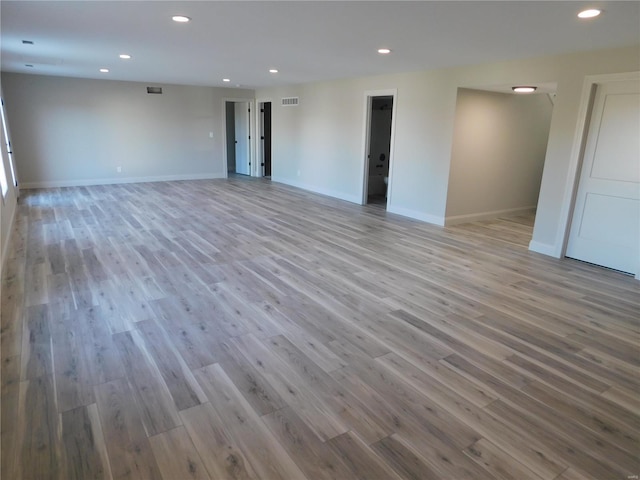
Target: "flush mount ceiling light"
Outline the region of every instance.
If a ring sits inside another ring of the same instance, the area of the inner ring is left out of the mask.
[[[391,53],[391,49],[387,48],[381,48],[377,50],[378,53],[384,55],[389,54]]]
[[[516,93],[532,93],[536,91],[538,87],[534,86],[515,86],[511,89]]]
[[[102,73],[108,73],[109,71],[109,69],[105,68],[101,68],[98,70]]]
[[[174,15],[173,17],[172,15],[172,20],[179,23],[186,23],[190,21],[191,19],[192,18],[182,15]]]
[[[276,69],[270,69],[269,72],[274,74],[279,72],[278,71],[277,69]]]
[[[601,14],[601,10],[597,9],[589,9],[582,11],[577,15],[578,17],[583,19],[592,18],[599,16]]]
[[[226,82],[230,82],[230,79],[228,78],[223,78],[223,80],[221,81]]]
[[[119,58],[124,59],[130,59],[132,58],[131,55],[127,54],[121,54],[120,53]]]

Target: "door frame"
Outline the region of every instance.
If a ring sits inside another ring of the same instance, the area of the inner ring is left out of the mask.
[[[611,74],[593,75],[585,75],[578,114],[578,120],[573,142],[564,197],[562,202],[560,220],[562,227],[559,233],[560,239],[556,248],[556,256],[563,259],[566,254],[570,231],[576,204],[577,195],[590,123],[597,87],[607,83],[632,80],[640,81],[640,71]],[[640,270],[635,273],[635,280],[640,280]]]
[[[15,191],[16,195],[19,199],[20,193],[20,189],[18,175],[13,154],[13,147],[11,144],[11,133],[8,120],[8,115],[5,106],[5,97],[2,89],[0,86],[0,95],[2,114],[4,120],[3,125],[5,135],[5,139],[7,143],[6,147],[8,155],[9,170],[7,180],[11,178]]]
[[[255,112],[255,100],[251,98],[233,97],[226,97],[222,99],[222,108],[223,142],[223,178],[228,178],[228,162],[227,157],[228,147],[226,137],[227,128],[226,113],[226,106],[227,102],[238,103],[248,103],[251,111]],[[250,165],[249,172],[251,176],[256,176],[254,173],[255,163],[254,159],[256,158],[255,149],[255,137],[254,133],[256,130],[255,116],[250,114],[249,115],[249,133],[250,137],[249,146],[249,157]]]
[[[259,165],[262,161],[264,152],[263,151],[263,142],[259,141],[259,136],[261,136],[264,127],[263,122],[263,118],[260,111],[264,103],[271,103],[271,108],[272,118],[273,120],[274,101],[270,98],[256,98],[255,118],[256,126],[257,126],[256,133],[256,168],[254,177],[263,177],[264,175],[263,168]],[[273,154],[272,156],[272,175],[273,173]]]
[[[392,197],[392,193],[394,162],[395,139],[398,95],[396,87],[391,89],[373,90],[365,91],[364,94],[363,136],[361,162],[362,181],[361,186],[361,205],[366,205],[367,201],[369,168],[369,154],[371,122],[372,99],[375,97],[392,96],[392,116],[390,141],[389,170],[387,190],[387,202],[386,207],[388,210]]]

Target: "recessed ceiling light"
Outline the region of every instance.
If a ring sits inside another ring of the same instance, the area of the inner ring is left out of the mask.
[[[230,79],[228,78],[223,78],[223,80],[221,81],[226,82],[230,82]]]
[[[172,20],[179,23],[186,23],[190,21],[191,19],[192,18],[182,15],[176,15],[172,17]]]
[[[511,89],[516,93],[533,93],[538,88],[535,86],[515,86]]]
[[[576,15],[580,18],[584,18],[583,19],[596,17],[600,15],[601,14],[601,10],[597,9],[588,9],[583,11],[582,11]]]
[[[109,69],[105,68],[101,68],[98,70],[102,73],[108,73],[109,71]]]
[[[391,53],[391,50],[388,48],[381,48],[376,51],[380,54],[381,54],[385,55]]]
[[[269,72],[272,73],[278,73],[278,70],[276,69],[270,69]]]
[[[124,59],[131,59],[131,55],[127,54],[121,54],[120,53],[119,58]]]

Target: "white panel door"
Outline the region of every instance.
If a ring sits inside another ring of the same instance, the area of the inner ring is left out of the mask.
[[[249,102],[237,102],[234,104],[235,122],[235,129],[236,169],[236,173],[250,175],[250,132],[249,125],[250,119],[249,106]]]
[[[623,271],[636,274],[640,265],[640,86],[637,81],[606,83],[597,87],[586,144],[566,256]]]

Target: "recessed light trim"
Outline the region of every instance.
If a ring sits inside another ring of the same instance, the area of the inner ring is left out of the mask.
[[[105,68],[101,68],[98,70],[102,73],[109,73],[109,69]]]
[[[270,69],[269,72],[273,74],[278,73],[278,70],[276,69]]]
[[[593,18],[599,16],[602,12],[601,10],[597,9],[588,9],[582,11],[578,13],[577,17],[584,19]]]
[[[175,15],[171,17],[173,21],[179,23],[188,23],[191,19],[192,18],[182,15]]]
[[[132,58],[131,55],[127,54],[121,54],[120,53],[119,58],[127,60]]]
[[[380,54],[385,55],[386,55],[391,53],[391,49],[387,48],[381,48],[376,51]]]
[[[512,87],[513,92],[518,93],[532,93],[536,91],[538,87],[534,86],[516,86]]]

